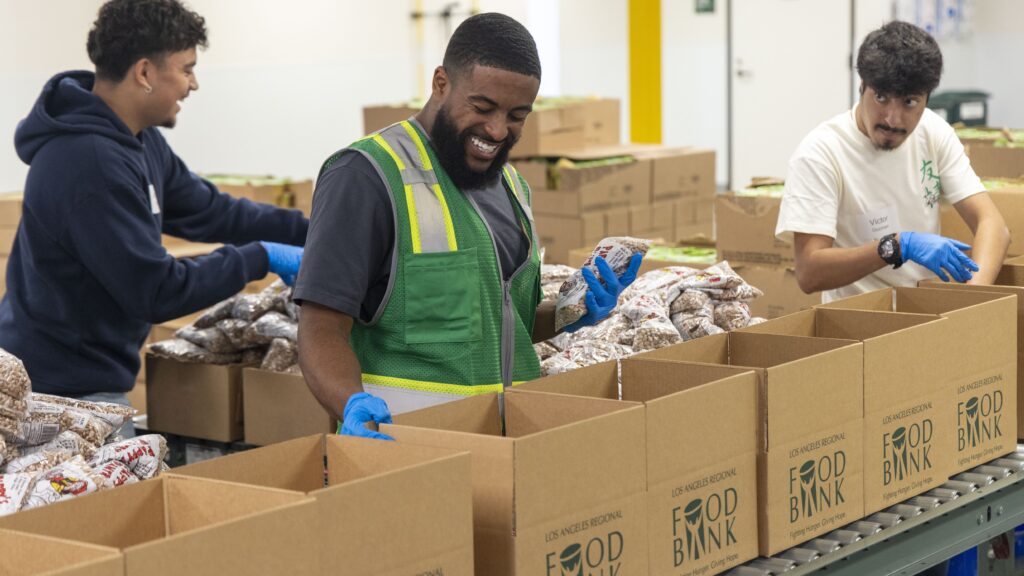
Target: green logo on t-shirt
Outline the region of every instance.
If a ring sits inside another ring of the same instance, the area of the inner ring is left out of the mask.
[[[923,196],[926,204],[929,208],[934,208],[938,202],[942,192],[941,181],[939,175],[935,173],[933,160],[923,160],[920,170],[921,174],[921,181],[924,192]]]

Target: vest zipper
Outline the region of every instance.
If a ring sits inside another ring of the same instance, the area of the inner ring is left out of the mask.
[[[501,368],[503,388],[511,388],[513,375],[515,347],[510,290],[511,284],[517,274],[523,270],[532,258],[533,246],[532,237],[527,237],[530,246],[526,260],[513,272],[508,281],[505,281],[500,255],[498,251],[493,231],[487,219],[483,216],[475,199],[469,195],[465,195],[485,226],[489,234],[494,252],[499,279],[502,285],[502,318],[500,351],[501,355]],[[515,197],[509,198],[514,210]]]

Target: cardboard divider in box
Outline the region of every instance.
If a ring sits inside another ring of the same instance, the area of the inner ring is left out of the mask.
[[[472,500],[469,453],[395,442],[316,434],[175,469],[175,475],[215,479],[306,493],[316,499],[316,520],[312,546],[319,558],[320,574],[337,576],[435,574],[470,576],[473,572]]]
[[[757,379],[753,371],[721,366],[691,365],[653,360],[625,359],[621,364],[621,400],[645,403],[649,561],[651,574],[700,574],[721,572],[755,557],[758,553],[757,514]],[[620,400],[619,365],[611,361],[536,380],[516,387],[522,390]]]
[[[563,573],[648,574],[645,499],[645,453],[639,447],[644,445],[644,409],[638,404],[512,390],[504,394],[504,421],[501,414],[501,395],[483,395],[394,416],[394,424],[381,425],[381,431],[404,443],[470,451],[472,457],[472,475],[476,574],[528,576]]]
[[[125,576],[255,574],[313,574],[319,570],[315,539],[316,501],[300,493],[197,478],[169,475],[14,514],[0,518],[0,528],[113,548],[122,552]]]
[[[7,576],[124,576],[124,561],[119,551],[114,548],[71,542],[61,539],[0,529],[0,574]]]
[[[871,514],[938,486],[955,473],[953,441],[956,435],[955,395],[943,362],[907,361],[928,358],[940,342],[956,338],[947,319],[930,315],[817,308],[797,313],[742,329],[742,332],[855,340],[863,342],[864,434],[864,514]]]
[[[1007,256],[1016,256],[1024,254],[1024,180],[1007,180],[1004,187],[986,190],[988,195],[999,210],[1010,232],[1011,238],[1010,244],[1007,249]],[[974,241],[973,233],[953,206],[944,202],[940,207],[940,226],[942,235],[971,245]]]
[[[978,144],[970,144],[965,147],[965,151],[976,174],[985,178],[1024,178],[1024,146],[1008,147]]]
[[[337,429],[337,423],[319,403],[313,395],[301,374],[281,373],[246,367],[243,371],[243,405],[244,437],[247,444],[262,446],[319,433],[334,433]]]
[[[946,380],[954,389],[956,395],[955,414],[957,428],[949,449],[955,452],[954,471],[960,471],[974,467],[1016,450],[1017,411],[1017,337],[1016,316],[1018,305],[1017,296],[999,293],[899,287],[874,291],[821,305],[822,308],[887,311],[937,315],[947,318],[949,338],[936,342],[927,357],[908,359],[904,362],[929,362],[941,364],[947,373]]]
[[[637,360],[650,359],[737,367],[754,370],[758,378],[759,412],[758,455],[759,553],[767,557],[863,517],[863,345],[855,341],[736,332],[709,336],[638,355]]]
[[[924,288],[956,290],[974,292],[1013,294],[1017,295],[1017,315],[1016,319],[1017,349],[1016,353],[1017,365],[1016,404],[1016,438],[1024,441],[1024,258],[1019,257],[1005,262],[994,284],[984,286],[942,282],[938,279],[923,281],[919,285]]]
[[[242,441],[244,435],[243,418],[243,403],[242,366],[188,363],[146,354],[146,401],[149,431],[224,442]]]
[[[727,193],[716,196],[714,211],[716,241],[720,255],[723,259],[776,266],[792,265],[795,260],[792,243],[776,239],[775,232],[781,201],[780,197],[765,195],[739,195],[732,193]]]

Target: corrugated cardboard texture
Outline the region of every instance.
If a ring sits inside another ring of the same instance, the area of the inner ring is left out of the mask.
[[[949,333],[957,335],[937,343],[929,361],[941,364],[957,394],[955,418],[957,422],[955,470],[963,470],[983,463],[1015,449],[1015,432],[1017,428],[1017,390],[1017,329],[1014,325],[1018,303],[1014,295],[986,292],[904,287],[877,291],[829,303],[826,308],[872,309],[942,315],[950,320]]]
[[[305,492],[309,492],[322,488],[324,484],[324,435],[316,435],[279,443],[258,449],[240,452],[173,469],[175,475],[214,479]]]
[[[740,196],[730,193],[717,196],[715,200],[714,216],[719,257],[731,261],[753,263],[775,266],[791,264],[795,261],[793,244],[775,238],[775,230],[782,198],[767,196]]]
[[[124,561],[117,549],[73,542],[50,537],[0,530],[0,574],[10,576],[124,576]]]
[[[545,377],[518,385],[514,389],[563,394],[596,398],[619,399],[618,366],[618,361],[608,361]]]
[[[243,400],[246,443],[261,446],[319,433],[334,433],[338,425],[328,414],[313,395],[301,374],[289,374],[246,368],[243,372]]]
[[[646,543],[642,511],[645,459],[642,449],[644,430],[643,406],[514,390],[504,394],[510,438],[495,435],[498,396],[486,395],[396,416],[394,425],[382,425],[382,430],[403,442],[467,450],[472,453],[476,574],[514,574],[522,576],[543,573],[550,552],[547,532],[591,518],[584,515],[599,509],[612,515],[599,522],[605,527],[624,532],[634,552],[616,561],[632,567],[627,573],[646,573]],[[448,417],[457,431],[442,430]],[[562,413],[576,412],[575,420]],[[523,431],[535,431],[522,437],[517,434]],[[532,407],[539,412],[535,415],[528,414]],[[414,425],[435,427],[417,429]],[[556,427],[541,430],[544,425]]]
[[[243,438],[242,382],[241,367],[237,365],[228,366],[184,363],[173,360],[146,355],[148,427],[153,431],[224,442],[232,442]]]
[[[254,487],[250,490],[239,490],[238,484],[204,479],[178,478],[168,475],[165,484],[165,497],[168,504],[166,512],[168,535],[172,536],[243,517],[261,509],[272,508],[300,501],[293,492],[261,487]],[[254,501],[259,501],[255,510]]]
[[[450,451],[393,443],[382,446],[381,441],[332,437],[327,442],[329,471],[332,486],[314,493],[318,501],[321,563],[324,575],[360,576],[366,574],[473,574],[473,520],[470,457],[468,453],[455,454]],[[352,468],[357,466],[366,477],[342,483],[344,476],[354,476]]]
[[[944,283],[938,280],[922,282],[921,287],[984,292],[994,292],[1017,295],[1017,390],[1016,394],[1017,434],[1017,439],[1024,439],[1024,379],[1024,264],[1024,258],[1018,258],[1020,263],[1009,261],[1005,262],[995,284],[990,286],[980,286],[952,283]]]

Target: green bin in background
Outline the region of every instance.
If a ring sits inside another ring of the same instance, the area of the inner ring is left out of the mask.
[[[947,91],[932,94],[927,105],[951,124],[959,122],[967,126],[982,126],[987,125],[987,101],[990,96],[988,93],[979,91]]]

